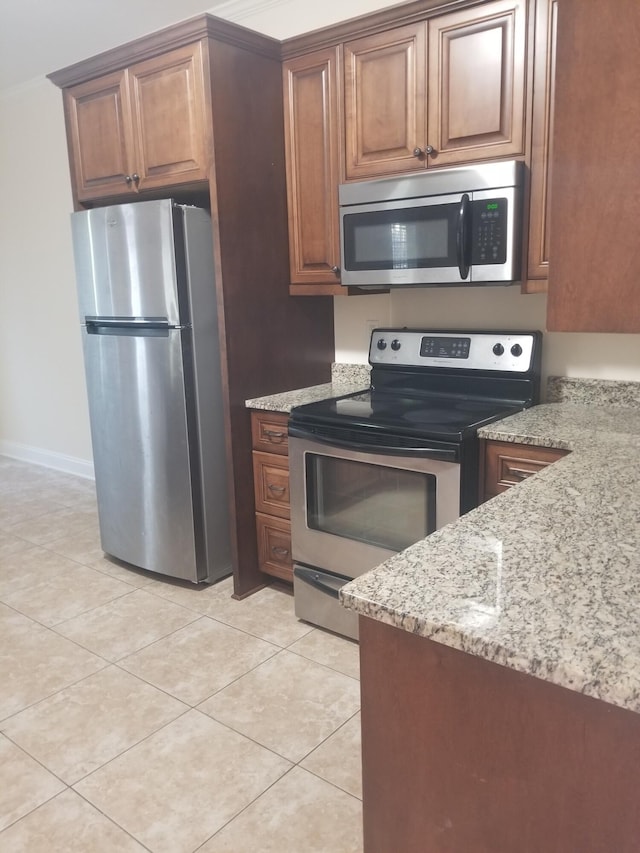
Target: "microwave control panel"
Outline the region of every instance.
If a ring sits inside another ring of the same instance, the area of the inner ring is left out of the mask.
[[[474,201],[471,204],[472,213],[471,220],[471,265],[498,264],[505,264],[507,256],[507,234],[508,200],[504,198],[494,198]]]

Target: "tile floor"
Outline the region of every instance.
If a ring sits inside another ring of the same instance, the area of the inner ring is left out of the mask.
[[[128,569],[105,558],[100,548],[92,482],[0,456],[0,851],[11,853],[133,853],[146,850],[163,853],[357,853],[362,850],[358,662],[357,645],[297,621],[289,594],[272,586],[241,602],[232,600],[230,579],[203,589]]]

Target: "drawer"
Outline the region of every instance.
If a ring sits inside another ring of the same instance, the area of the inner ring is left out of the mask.
[[[253,410],[251,414],[252,440],[253,450],[288,455],[288,438],[287,431],[289,418],[288,414]]]
[[[484,480],[485,498],[494,496],[521,482],[566,455],[569,451],[503,442],[487,441],[485,447],[485,475]]]
[[[254,490],[256,511],[289,519],[290,515],[289,481],[288,458],[271,453],[253,451]]]
[[[256,518],[258,545],[259,565],[261,571],[289,582],[293,582],[293,564],[291,552],[291,533],[289,521],[260,513],[256,513]]]

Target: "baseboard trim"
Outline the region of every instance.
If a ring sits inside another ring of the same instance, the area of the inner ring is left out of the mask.
[[[19,460],[36,464],[89,479],[95,479],[93,462],[70,456],[15,442],[0,440],[0,454]]]

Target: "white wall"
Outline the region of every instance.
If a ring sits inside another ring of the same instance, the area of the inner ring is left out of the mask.
[[[336,330],[336,360],[366,364],[370,329],[373,324],[431,328],[546,330],[546,295],[524,295],[515,287],[465,288],[429,288],[397,291],[392,294],[335,298],[334,303]],[[640,335],[545,333],[543,345],[543,374],[640,381]]]
[[[61,95],[44,77],[0,96],[0,383],[0,451],[81,472],[90,472],[91,450],[68,216],[72,208]],[[520,296],[515,288],[485,290],[441,290],[399,291],[393,295],[335,298],[336,360],[365,362],[370,327],[375,324],[401,325],[544,328],[545,296]],[[214,12],[280,39],[395,4],[379,0],[259,0],[233,0],[215,8]],[[546,334],[544,346],[546,372],[640,380],[640,336]]]
[[[69,215],[72,208],[61,93],[44,78],[0,96],[0,335],[0,451],[80,473],[90,473],[91,451],[70,234]]]

